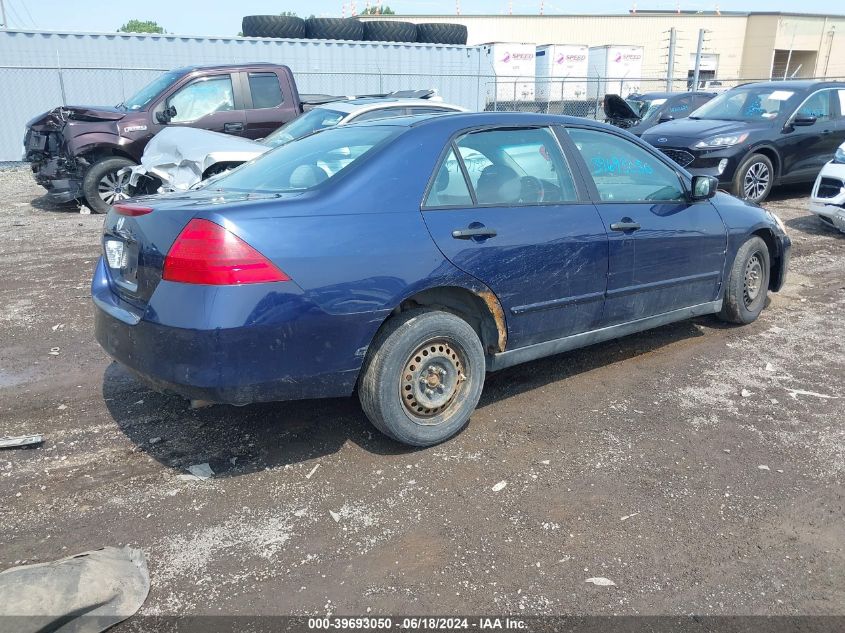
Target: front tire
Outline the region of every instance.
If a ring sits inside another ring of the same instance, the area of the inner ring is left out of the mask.
[[[94,213],[103,214],[108,212],[111,206],[127,199],[135,194],[134,188],[129,185],[129,173],[117,174],[121,169],[137,165],[132,161],[122,157],[110,157],[98,161],[89,168],[84,177],[82,185],[83,193],[88,204]]]
[[[435,445],[449,439],[465,427],[480,398],[486,371],[486,363],[482,345],[476,332],[466,321],[451,313],[426,309],[415,309],[395,316],[386,323],[371,345],[363,368],[358,391],[363,410],[375,427],[396,441],[413,446],[423,447]]]
[[[762,154],[754,153],[749,156],[741,163],[736,172],[732,187],[732,193],[736,196],[759,204],[763,202],[771,192],[774,182],[774,168],[770,159]]]
[[[766,304],[770,273],[770,257],[767,245],[761,238],[755,236],[746,241],[739,249],[728,275],[722,307],[718,317],[727,323],[748,324],[756,320]]]

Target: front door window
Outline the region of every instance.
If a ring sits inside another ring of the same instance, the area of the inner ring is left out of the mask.
[[[175,114],[170,118],[170,123],[183,123],[192,122],[213,113],[230,111],[235,110],[233,85],[230,75],[217,75],[194,81],[179,90],[168,99],[167,105],[175,110]]]

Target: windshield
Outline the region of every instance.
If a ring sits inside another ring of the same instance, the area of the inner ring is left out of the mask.
[[[625,101],[641,119],[645,119],[654,114],[655,114],[661,105],[666,102],[666,98],[648,99],[639,99],[634,97],[630,97]]]
[[[277,129],[265,138],[262,143],[271,147],[276,147],[305,136],[316,131],[337,125],[346,113],[326,108],[315,108]]]
[[[171,71],[161,75],[147,85],[122,104],[127,110],[140,110],[150,103],[157,96],[181,77],[182,73],[175,71]]]
[[[690,118],[695,119],[727,120],[732,121],[760,121],[771,120],[790,109],[795,100],[796,92],[789,90],[753,86],[746,88],[736,88],[717,96],[694,112]]]
[[[396,133],[399,128],[375,126],[341,126],[314,134],[282,145],[220,177],[207,185],[208,189],[231,191],[243,191],[259,193],[280,193],[312,189],[334,177],[367,154],[376,146]]]

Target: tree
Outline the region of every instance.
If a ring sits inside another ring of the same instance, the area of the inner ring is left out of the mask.
[[[361,15],[395,15],[395,11],[388,6],[370,6],[363,11]]]
[[[165,33],[165,29],[159,25],[154,21],[149,20],[143,21],[135,19],[131,19],[119,28],[117,32],[132,33]]]
[[[297,17],[297,13],[293,11],[284,11],[279,14],[280,16],[293,17]]]

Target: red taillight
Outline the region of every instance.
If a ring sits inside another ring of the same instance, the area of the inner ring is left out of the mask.
[[[152,212],[154,208],[131,204],[117,204],[112,206],[116,213],[120,215],[134,217],[148,214]]]
[[[234,234],[217,224],[203,219],[192,219],[175,241],[165,259],[162,276],[164,280],[193,284],[222,285],[290,281],[289,277],[259,252]]]

